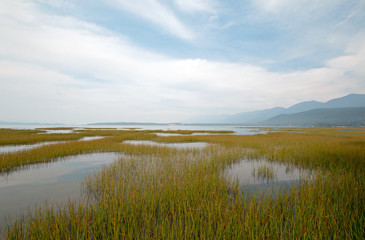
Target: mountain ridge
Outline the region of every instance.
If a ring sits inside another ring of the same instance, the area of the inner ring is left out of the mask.
[[[260,123],[260,125],[279,126],[304,126],[309,127],[342,126],[355,126],[353,127],[365,126],[365,107],[346,107],[342,108],[319,108],[301,112],[289,114],[282,114],[269,119]]]
[[[306,101],[295,104],[287,108],[279,107],[254,111],[246,112],[239,113],[230,115],[219,115],[219,117],[215,117],[213,114],[208,117],[201,116],[193,118],[183,122],[192,123],[233,123],[240,124],[253,125],[261,123],[269,119],[282,114],[292,114],[307,111],[314,109],[342,108],[351,107],[365,107],[365,94],[349,94],[342,97],[332,99],[326,102],[310,101]]]

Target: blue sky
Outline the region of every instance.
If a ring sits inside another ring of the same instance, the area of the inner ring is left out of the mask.
[[[365,93],[365,2],[361,0],[235,0],[229,1],[207,0],[82,0],[78,1],[64,0],[0,0],[0,96],[0,121],[87,123],[105,121],[175,122],[199,115],[228,114],[279,106],[288,107],[298,102],[312,100],[325,101],[352,93]]]

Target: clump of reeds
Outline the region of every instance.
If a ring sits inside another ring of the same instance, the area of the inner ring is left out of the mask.
[[[273,166],[266,164],[264,164],[259,166],[256,168],[255,166],[252,170],[252,175],[255,177],[260,178],[258,179],[270,180],[275,178],[275,175]]]

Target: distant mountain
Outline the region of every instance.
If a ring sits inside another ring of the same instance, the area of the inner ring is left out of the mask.
[[[282,114],[269,119],[260,123],[260,125],[281,126],[321,126],[319,127],[328,126],[365,126],[365,107],[356,107],[354,108],[347,107],[343,108],[330,108],[314,109],[307,111],[297,113],[289,114]]]
[[[299,103],[287,108],[278,107],[269,109],[247,112],[240,113],[231,115],[218,115],[202,116],[190,119],[184,122],[193,123],[232,123],[239,124],[256,125],[281,114],[290,114],[302,112],[314,109],[340,108],[349,107],[365,107],[365,94],[352,94],[339,98],[333,99],[329,101],[324,103],[316,101],[308,101]]]
[[[208,115],[198,116],[182,122],[187,123],[195,124],[198,123],[212,124],[216,123],[217,124],[231,123],[229,124],[240,123],[252,123],[259,122],[280,114],[285,113],[285,108],[278,107],[276,108],[268,109],[241,113],[230,115]]]
[[[334,108],[353,107],[365,107],[365,94],[351,94],[344,97],[338,98],[331,100],[326,103],[325,104],[326,108]]]
[[[254,123],[262,121],[270,118],[277,115],[285,113],[286,109],[281,107],[277,107],[275,108],[269,109],[242,113],[231,115],[222,120],[225,122],[228,123]]]
[[[326,103],[322,103],[317,101],[309,101],[305,102],[302,102],[294,105],[286,109],[285,108],[285,113],[289,114],[290,113],[294,113],[306,111],[313,109],[322,108],[326,108]]]

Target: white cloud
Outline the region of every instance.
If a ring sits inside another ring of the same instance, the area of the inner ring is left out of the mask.
[[[288,106],[298,102],[312,99],[324,101],[353,92],[365,93],[363,69],[365,54],[362,36],[357,38],[349,46],[348,55],[334,59],[322,68],[286,73],[271,72],[261,67],[248,64],[213,61],[202,59],[180,59],[172,58],[138,48],[119,35],[112,33],[101,27],[70,17],[53,16],[42,13],[35,4],[18,1],[0,2],[0,9],[8,9],[0,12],[0,26],[2,30],[0,41],[0,106],[2,110],[0,120],[11,121],[74,122],[117,121],[153,121],[166,122],[179,121],[197,114],[208,113],[229,113],[238,112],[242,109],[259,109],[277,106]],[[349,72],[356,73],[349,76]]]
[[[328,10],[334,6],[338,5],[344,2],[344,0],[298,0],[294,1],[288,0],[252,0],[256,6],[264,11],[269,12],[281,14],[299,14],[300,16],[305,15],[310,11],[317,14],[321,11]],[[317,17],[312,15],[307,15],[308,18]]]
[[[360,35],[353,37],[349,44],[347,48],[347,55],[338,57],[330,60],[327,64],[329,67],[341,70],[345,74],[354,78],[358,78],[363,84],[362,84],[365,88],[365,67],[364,69],[365,63],[365,35]]]
[[[211,0],[175,0],[175,2],[179,8],[183,11],[190,12],[190,13],[199,12],[215,12],[215,2],[214,2]]]
[[[153,23],[158,25],[172,34],[184,40],[192,41],[195,37],[193,32],[178,19],[172,10],[163,5],[157,0],[140,0],[136,1],[124,0],[110,0],[118,6],[125,10],[130,12]]]
[[[300,27],[301,32],[306,30],[302,27],[316,28],[320,27],[322,31],[329,32],[330,29],[326,29],[326,28],[337,26],[336,31],[339,31],[338,27],[346,27],[340,25],[345,25],[353,18],[357,15],[362,15],[365,7],[365,2],[361,0],[355,0],[351,1],[343,0],[298,0],[294,1],[288,0],[250,0],[254,7],[255,5],[257,12],[254,13],[260,18],[271,17],[274,22],[287,26]]]
[[[277,11],[284,6],[285,6],[286,3],[290,3],[292,1],[288,0],[254,0],[255,4],[259,7],[265,11],[271,12],[275,12]]]
[[[36,2],[47,5],[58,8],[71,9],[75,8],[74,7],[74,5],[70,2],[66,0],[33,0]]]

